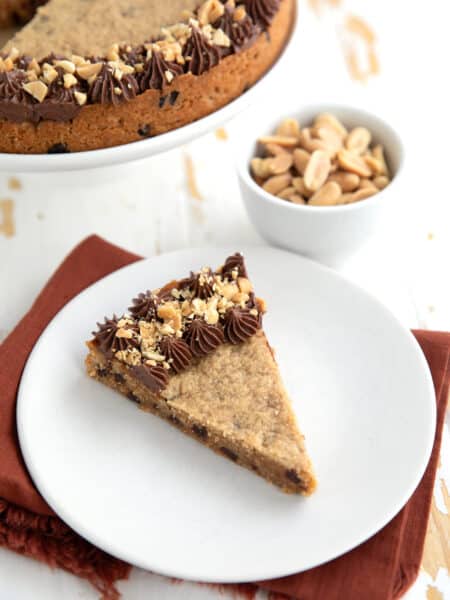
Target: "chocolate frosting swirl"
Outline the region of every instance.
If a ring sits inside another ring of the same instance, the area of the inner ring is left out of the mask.
[[[228,310],[225,315],[224,324],[224,331],[226,340],[233,344],[238,344],[253,336],[258,331],[258,317],[251,314],[249,309],[243,309],[239,307],[235,307]]]
[[[133,306],[129,307],[129,312],[137,319],[143,319],[149,321],[157,317],[158,300],[149,289],[144,293],[140,293],[137,297],[132,300]]]
[[[222,55],[229,54],[232,52],[237,53],[249,46],[258,34],[260,28],[254,24],[248,15],[246,14],[244,18],[239,21],[235,21],[233,15],[234,10],[226,6],[224,14],[213,24],[214,28],[223,30],[230,40],[231,44],[231,48],[222,48]]]
[[[36,102],[23,88],[23,84],[27,82],[27,75],[23,72],[15,71],[9,72],[0,72],[0,116],[14,122],[19,122],[26,121],[37,122],[38,118],[34,111],[34,106]]]
[[[160,52],[153,51],[150,60],[145,63],[143,72],[138,75],[138,83],[140,91],[143,92],[149,89],[161,89],[168,83],[166,77],[166,72],[170,72],[174,77],[183,73],[183,69],[182,66],[174,62],[166,61]]]
[[[64,88],[64,73],[63,69],[59,67],[54,68],[58,72],[58,76],[49,86],[47,97],[43,102],[36,105],[35,110],[39,118],[49,120],[68,121],[74,118],[82,108],[76,101],[74,94],[76,92],[82,91],[81,82],[69,88]]]
[[[209,43],[207,39],[196,27],[192,27],[192,33],[185,46],[183,55],[186,60],[188,70],[195,75],[200,75],[219,63],[220,59],[220,51],[217,46],[214,46]]]
[[[222,329],[216,325],[211,325],[200,319],[194,319],[189,325],[186,330],[184,337],[186,341],[189,345],[192,353],[194,356],[201,357],[213,352],[218,346],[224,342],[224,335]]]
[[[177,373],[187,368],[192,358],[192,353],[188,344],[183,339],[166,336],[160,342],[159,346],[161,352],[169,363],[173,370]]]
[[[258,306],[258,305],[255,294],[252,290],[249,295],[249,299],[246,304],[246,306],[249,310],[253,309],[258,311],[257,321],[258,319],[258,329],[262,328],[262,325],[263,315]]]
[[[166,387],[168,383],[168,375],[166,369],[159,365],[153,366],[145,364],[131,367],[131,372],[141,383],[153,392],[158,393]]]
[[[243,277],[247,278],[248,276],[245,264],[243,255],[239,253],[235,253],[227,258],[223,266],[222,271],[222,275],[225,279],[225,277],[232,278],[232,272],[237,270],[239,277]]]
[[[127,350],[133,348],[139,348],[139,343],[136,337],[127,338],[123,337],[117,337],[117,332],[119,328],[118,323],[118,318],[114,315],[112,319],[106,318],[105,316],[104,323],[97,323],[98,331],[92,332],[95,341],[99,349],[107,358],[111,358],[117,352]],[[138,334],[137,325],[134,324],[125,326],[124,329],[131,329],[133,333]]]
[[[244,0],[244,4],[247,12],[255,23],[261,25],[264,29],[268,27],[279,8],[280,0]]]
[[[31,57],[27,55],[23,55],[17,59],[15,66],[18,69],[22,70],[27,71],[29,66],[32,61],[32,57]]]
[[[173,300],[174,298],[172,294],[172,290],[178,288],[179,282],[175,280],[174,280],[167,284],[158,291],[157,296],[158,300],[162,302],[169,301]]]
[[[137,46],[121,46],[119,49],[119,55],[121,60],[125,63],[134,66],[139,63],[144,63],[146,60],[146,56],[147,52],[143,45],[139,45]]]
[[[211,269],[206,273],[195,273],[191,271],[190,275],[191,276],[180,281],[180,289],[188,289],[193,295],[193,297],[205,300],[209,298],[213,295],[214,291],[213,287],[214,283],[213,275]]]
[[[139,90],[137,82],[134,76],[129,74],[124,74],[119,82],[114,76],[113,70],[109,65],[105,64],[93,83],[89,92],[89,98],[91,102],[96,103],[118,105],[125,101],[129,101],[135,98]],[[120,90],[120,93],[116,93],[116,90]]]

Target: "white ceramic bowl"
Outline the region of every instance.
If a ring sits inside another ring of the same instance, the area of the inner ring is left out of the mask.
[[[342,263],[369,240],[394,212],[393,204],[399,197],[399,185],[404,162],[404,148],[398,134],[382,119],[361,109],[336,105],[316,105],[276,116],[268,127],[262,127],[260,117],[246,123],[245,130],[241,132],[237,157],[237,165],[241,192],[250,220],[263,238],[273,245],[291,250],[332,266]],[[381,143],[385,150],[385,154],[393,179],[385,189],[367,199],[347,205],[331,206],[318,206],[298,205],[279,199],[263,190],[252,178],[249,168],[251,158],[255,156],[258,137],[272,133],[283,118],[295,116],[303,126],[310,124],[316,115],[323,112],[329,112],[337,116],[347,128],[364,125],[371,131],[374,143]]]

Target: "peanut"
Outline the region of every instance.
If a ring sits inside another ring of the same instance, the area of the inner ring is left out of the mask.
[[[329,113],[322,113],[317,116],[314,121],[314,127],[326,127],[336,132],[341,138],[345,137],[348,133],[346,129],[338,119],[333,115]]]
[[[298,138],[300,134],[300,127],[299,122],[295,119],[291,118],[287,118],[277,127],[276,131],[276,135],[280,136]]]
[[[289,200],[291,196],[293,196],[297,192],[296,188],[292,186],[288,186],[288,187],[282,190],[278,193],[277,192],[277,197],[287,200]]]
[[[204,26],[213,23],[223,15],[225,10],[223,4],[218,0],[206,0],[203,5],[201,5],[198,11],[198,18],[200,25]]]
[[[364,188],[356,191],[350,194],[346,194],[345,204],[346,203],[350,203],[359,201],[367,198],[377,193],[378,192],[377,188],[373,189],[368,188]]]
[[[328,181],[333,181],[339,184],[341,188],[344,193],[353,191],[359,187],[360,181],[360,177],[354,173],[339,171],[332,174],[328,177]]]
[[[371,139],[371,135],[370,131],[366,128],[362,127],[356,127],[349,133],[345,141],[345,147],[349,150],[357,154],[361,154],[366,151],[370,143]]]
[[[269,165],[267,161],[269,159],[263,159],[256,157],[251,160],[251,170],[254,175],[259,178],[266,179],[270,174]]]
[[[372,153],[374,157],[375,158],[381,163],[382,167],[382,172],[379,174],[389,176],[389,170],[387,164],[385,160],[383,146],[379,144],[373,148],[373,149]]]
[[[292,203],[297,204],[306,204],[306,202],[304,198],[298,194],[293,194],[289,199]]]
[[[265,145],[264,149],[266,154],[270,156],[276,156],[287,152],[286,149],[276,144],[271,143],[273,144],[269,144]]]
[[[381,175],[376,177],[375,177],[373,181],[377,188],[380,190],[384,189],[390,182],[389,178],[387,176]]]
[[[317,150],[313,152],[304,172],[304,182],[306,187],[312,191],[317,191],[325,182],[329,174],[331,163],[328,155],[325,151]]]
[[[343,149],[338,152],[337,156],[338,162],[342,169],[349,172],[352,172],[362,177],[370,177],[372,174],[371,170],[365,162],[360,156],[356,155],[351,152],[347,150]]]
[[[384,169],[383,163],[381,161],[370,155],[365,155],[367,156],[363,156],[364,161],[371,170],[374,175],[383,175]]]
[[[326,127],[314,127],[312,130],[313,136],[323,141],[326,145],[328,149],[333,156],[343,147],[343,143],[342,138],[336,131],[330,128]]]
[[[268,167],[271,175],[282,174],[289,170],[293,163],[293,156],[288,153],[282,153],[275,157],[268,159],[269,163]]]
[[[276,175],[271,177],[264,183],[263,188],[268,193],[275,195],[289,186],[292,180],[292,176],[287,173],[286,174]]]
[[[258,141],[263,145],[272,144],[276,144],[281,147],[292,148],[298,145],[298,140],[296,137],[284,136],[280,136],[274,135],[272,136],[265,136],[261,137]]]
[[[311,156],[306,150],[299,148],[295,148],[293,155],[293,159],[295,168],[300,175],[303,175]]]
[[[336,205],[342,193],[340,186],[335,182],[328,182],[320,188],[309,200],[309,205],[320,206],[329,206]]]
[[[300,195],[306,198],[308,198],[313,195],[313,192],[307,188],[302,177],[297,177],[292,180],[292,184]]]

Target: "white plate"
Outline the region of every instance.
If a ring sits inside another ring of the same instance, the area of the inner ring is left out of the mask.
[[[108,276],[72,300],[56,317],[44,332],[28,360],[19,391],[17,415],[21,448],[31,475],[44,498],[73,529],[101,548],[133,564],[168,575],[190,579],[227,582],[255,580],[285,575],[315,566],[344,553],[374,534],[400,510],[419,482],[430,455],[435,427],[435,404],[433,387],[427,364],[416,341],[379,302],[333,272],[296,255],[269,248],[243,249],[258,293],[267,299],[269,308],[264,327],[273,346],[317,472],[319,488],[309,499],[286,495],[257,476],[224,459],[85,375],[83,361],[86,350],[83,343],[96,322],[105,314],[120,313],[137,292],[158,286],[206,263],[218,265],[232,249],[185,250],[142,261]]]
[[[131,143],[104,149],[63,154],[40,154],[32,155],[0,153],[0,171],[13,172],[51,172],[80,170],[111,166],[130,162],[150,157],[167,151],[186,143],[219,127],[246,109],[267,97],[267,91],[277,86],[279,66],[288,58],[288,51],[292,52],[293,41],[296,37],[295,21],[293,22],[291,35],[278,59],[262,78],[258,81],[246,92],[222,108],[203,118],[177,129],[161,135]]]

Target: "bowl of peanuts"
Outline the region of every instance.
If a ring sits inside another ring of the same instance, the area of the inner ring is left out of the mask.
[[[398,196],[396,189],[404,161],[403,145],[397,133],[382,119],[361,109],[334,105],[304,108],[285,117],[278,117],[272,125],[264,129],[256,119],[248,123],[245,135],[250,143],[242,145],[238,163],[239,182],[245,206],[251,221],[263,238],[271,244],[297,252],[331,266],[338,266],[365,244],[381,227],[390,214],[392,206]]]

